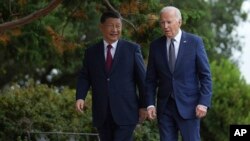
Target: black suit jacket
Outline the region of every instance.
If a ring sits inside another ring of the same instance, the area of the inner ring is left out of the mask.
[[[85,98],[90,87],[92,87],[92,101],[93,123],[97,127],[103,123],[107,113],[107,109],[110,105],[112,115],[115,122],[120,125],[136,124],[138,120],[139,107],[144,107],[143,98],[144,92],[145,74],[145,70],[144,61],[141,54],[140,46],[134,43],[119,39],[116,50],[113,60],[113,64],[110,73],[106,73],[105,68],[104,45],[103,41],[101,41],[90,48],[86,49],[83,63],[83,67],[80,72],[79,78],[77,84],[76,99],[85,99]]]

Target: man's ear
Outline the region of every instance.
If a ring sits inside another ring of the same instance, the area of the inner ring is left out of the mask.
[[[182,20],[179,20],[179,24],[181,27],[182,23]]]

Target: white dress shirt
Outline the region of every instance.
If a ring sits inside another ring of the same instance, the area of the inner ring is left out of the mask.
[[[111,53],[113,59],[114,57],[114,56],[117,46],[118,40],[110,45],[112,45],[111,51],[110,49]],[[109,45],[104,39],[104,53],[105,59],[106,61],[107,53],[107,46]]]

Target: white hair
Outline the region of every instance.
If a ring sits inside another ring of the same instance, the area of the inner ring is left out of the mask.
[[[165,13],[163,12],[175,11],[175,13],[177,20],[182,20],[182,18],[181,13],[179,9],[173,6],[167,6],[163,8],[162,9],[160,12],[160,14]]]

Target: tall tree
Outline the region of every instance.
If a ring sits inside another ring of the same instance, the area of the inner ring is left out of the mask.
[[[100,15],[102,11],[109,9],[120,12],[123,17],[125,26],[123,33],[124,38],[135,41],[142,45],[145,59],[147,58],[148,48],[149,42],[162,34],[158,24],[159,12],[162,7],[166,5],[174,5],[181,9],[183,16],[183,29],[197,34],[203,37],[207,49],[209,54],[209,58],[218,60],[218,58],[225,57],[229,58],[232,54],[232,49],[240,50],[240,44],[238,44],[239,39],[233,36],[232,32],[238,23],[238,19],[245,19],[246,14],[241,12],[240,8],[243,0],[234,1],[226,0],[209,1],[205,0],[194,0],[190,1],[174,0],[147,0],[143,1],[139,0],[83,0],[62,1],[58,0],[46,1],[48,0],[34,1],[20,0],[16,2],[4,0],[0,2],[1,15],[0,20],[1,20],[0,27],[9,28],[5,25],[12,25],[11,30],[6,30],[0,34],[1,55],[0,60],[1,64],[0,69],[0,77],[1,79],[0,86],[12,81],[17,81],[26,77],[31,77],[41,81],[43,83],[70,85],[70,81],[74,85],[75,74],[81,65],[82,56],[84,48],[97,40],[101,37],[97,27]],[[60,75],[53,77],[53,72],[54,68],[60,70]],[[12,26],[18,23],[22,23],[22,26]],[[29,22],[34,18],[36,20]],[[50,77],[54,78],[50,81]]]

